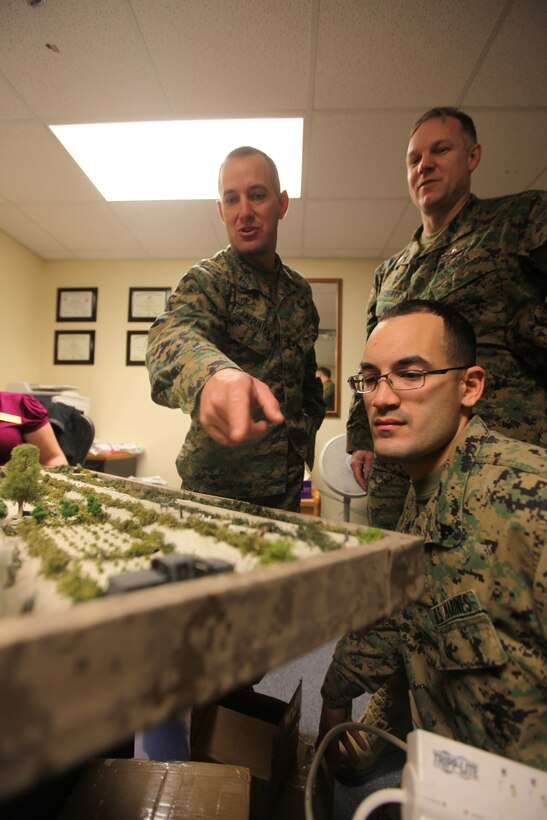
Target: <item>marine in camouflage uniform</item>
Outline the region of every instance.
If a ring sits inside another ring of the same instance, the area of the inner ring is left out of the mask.
[[[287,509],[298,509],[305,461],[313,467],[316,434],[325,414],[321,383],[315,374],[317,367],[314,346],[318,333],[319,316],[313,303],[310,285],[303,277],[282,263],[277,254],[275,269],[269,272],[257,271],[229,246],[211,259],[205,259],[188,271],[169,300],[168,311],[155,321],[150,331],[147,358],[154,402],[191,414],[191,427],[177,459],[177,468],[186,489],[218,496],[251,500],[270,506],[279,506],[279,497],[285,497],[281,503]],[[284,424],[269,426],[263,438],[232,446],[221,446],[206,433],[199,421],[200,391],[210,376],[225,368],[242,370],[266,383],[277,399],[285,418]]]
[[[418,507],[414,487],[408,494],[399,530],[423,535],[426,549],[425,590],[420,600],[367,634],[351,633],[339,642],[322,688],[323,699],[330,708],[341,708],[365,690],[373,691],[404,670],[420,720],[425,729],[542,769],[547,769],[547,558],[544,547],[547,528],[547,450],[491,433],[480,417],[474,416],[459,435],[454,451],[440,471],[439,484],[423,508]]]
[[[491,428],[521,440],[547,446],[547,403],[546,392],[547,354],[547,246],[547,194],[543,191],[529,191],[515,195],[483,200],[471,195],[462,209],[432,243],[421,245],[422,228],[418,229],[404,250],[381,265],[376,272],[367,312],[367,339],[383,311],[406,299],[432,299],[450,302],[472,325],[477,335],[477,362],[488,372],[485,393],[476,410]],[[368,484],[369,523],[389,529],[396,529],[408,487],[408,476],[395,465],[376,460]],[[351,408],[347,429],[347,452],[374,449],[361,396],[356,396]]]

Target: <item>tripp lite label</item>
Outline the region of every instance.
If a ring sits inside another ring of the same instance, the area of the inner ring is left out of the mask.
[[[446,750],[440,751],[434,750],[434,767],[438,768],[448,774],[454,774],[466,780],[478,780],[478,765],[474,762],[462,756],[455,756]]]

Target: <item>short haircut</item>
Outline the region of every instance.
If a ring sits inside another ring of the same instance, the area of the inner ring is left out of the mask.
[[[328,367],[322,366],[318,366],[317,369],[319,371],[329,379],[331,378],[331,371]]]
[[[473,120],[469,115],[454,107],[444,106],[432,108],[418,118],[413,125],[410,132],[410,138],[414,135],[419,128],[426,122],[432,119],[452,117],[460,122],[465,141],[468,148],[473,147],[477,142],[477,132]]]
[[[455,365],[464,364],[470,366],[476,364],[476,336],[473,328],[466,318],[448,303],[431,300],[412,299],[403,301],[392,307],[387,309],[379,316],[378,321],[381,321],[396,317],[421,313],[429,313],[441,317],[444,325],[444,335],[449,363]]]
[[[219,170],[218,181],[218,186],[219,194],[221,194],[221,174],[224,166],[227,161],[233,158],[255,155],[260,155],[265,159],[269,167],[276,192],[279,194],[281,190],[278,170],[276,165],[272,159],[264,152],[251,146],[241,146],[228,153],[221,165]]]

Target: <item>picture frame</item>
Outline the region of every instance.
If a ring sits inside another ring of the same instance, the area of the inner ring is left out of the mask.
[[[94,365],[95,343],[95,330],[78,331],[66,330],[68,331],[55,330],[54,347],[54,364],[69,364],[90,365]]]
[[[57,288],[56,317],[56,322],[63,322],[96,321],[97,315],[98,287],[80,288],[69,288]]]
[[[159,315],[165,311],[167,305],[167,301],[173,290],[169,287],[130,287],[129,295],[128,322],[153,322]]]
[[[148,331],[135,331],[127,330],[126,349],[126,366],[144,366],[146,353]]]

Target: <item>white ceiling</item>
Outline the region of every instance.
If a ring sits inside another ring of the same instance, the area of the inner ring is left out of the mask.
[[[457,105],[474,117],[485,152],[473,188],[481,196],[495,196],[532,187],[547,188],[547,6],[544,0],[86,0],[47,0],[33,9],[27,0],[0,0],[0,228],[44,258],[202,258],[225,246],[225,236],[213,202],[106,203],[47,128],[52,123],[256,116],[305,116],[303,196],[293,201],[280,233],[279,252],[292,257],[386,257],[401,247],[420,221],[407,196],[404,162],[409,127],[418,114],[435,105]]]

